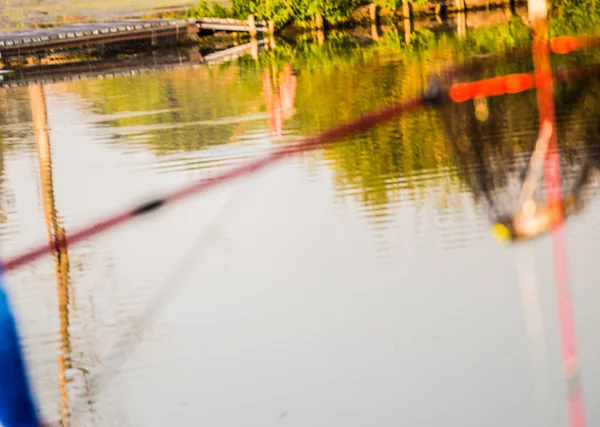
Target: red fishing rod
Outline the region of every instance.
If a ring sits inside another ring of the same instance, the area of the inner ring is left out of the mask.
[[[68,237],[57,237],[53,242],[40,245],[4,261],[2,269],[8,272],[50,253],[54,250],[59,250],[85,239],[109,230],[135,218],[154,211],[168,204],[183,200],[224,183],[262,169],[294,154],[315,149],[365,130],[436,100],[440,95],[437,87],[432,91],[426,92],[420,97],[396,104],[353,121],[335,126],[325,131],[307,137],[298,143],[283,146],[264,156],[250,161],[232,169],[188,185],[164,197],[150,200],[135,207],[122,211],[84,227],[75,232]]]

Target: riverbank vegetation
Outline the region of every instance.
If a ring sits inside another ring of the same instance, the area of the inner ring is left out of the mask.
[[[377,7],[377,15],[392,18],[397,14],[401,16],[408,10],[412,18],[424,13],[445,14],[449,7],[442,2],[434,0],[416,0],[412,1],[394,0],[232,0],[229,7],[212,0],[199,0],[195,6],[186,11],[185,17],[208,17],[246,19],[251,14],[260,20],[273,21],[275,25],[279,29],[288,25],[319,28],[325,25],[334,27],[350,23],[358,23],[374,18],[369,6],[373,5]],[[559,29],[565,34],[574,34],[591,29],[600,18],[600,6],[597,1],[577,0],[549,0],[549,14],[555,31]],[[527,6],[526,0],[476,0],[464,5],[466,10],[489,10],[494,7],[515,7],[519,5]],[[455,2],[451,2],[453,9]]]
[[[289,24],[301,26],[309,25],[318,27],[326,23],[334,25],[350,21],[353,13],[360,7],[373,3],[369,0],[271,0],[267,1],[261,0],[233,0],[231,7],[225,7],[221,4],[205,0],[200,0],[195,6],[187,11],[186,16],[191,17],[211,17],[245,19],[252,13],[257,19],[273,21],[278,29]],[[401,7],[401,0],[376,0],[379,6],[389,10],[395,10]],[[428,0],[415,0],[413,4],[422,6],[426,4]]]

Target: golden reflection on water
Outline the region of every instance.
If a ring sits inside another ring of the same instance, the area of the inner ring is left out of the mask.
[[[39,85],[31,85],[29,89],[32,116],[38,151],[41,188],[49,244],[65,238],[65,229],[59,224],[54,196],[52,173],[51,147],[49,138],[45,97],[43,87]],[[60,333],[61,341],[58,351],[59,385],[61,393],[61,401],[59,409],[60,424],[68,427],[70,414],[68,404],[69,398],[67,385],[68,381],[67,372],[72,368],[70,355],[71,351],[69,328],[69,301],[70,285],[69,270],[68,247],[53,250],[56,269],[58,296],[58,310],[60,322]]]

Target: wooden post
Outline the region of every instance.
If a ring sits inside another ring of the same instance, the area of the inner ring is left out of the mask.
[[[412,30],[413,30],[412,26],[412,22],[410,18],[404,18],[404,27],[405,43],[407,44],[411,44],[412,40]]]
[[[251,55],[253,59],[257,60],[258,58],[258,42],[256,37],[252,36],[250,41],[251,47]]]
[[[466,21],[466,14],[462,11],[457,13],[456,17],[457,23],[457,33],[459,38],[464,38],[466,35],[467,30]]]
[[[378,40],[379,38],[378,19],[378,12],[379,6],[375,3],[371,3],[369,7],[370,18],[371,22],[371,31],[372,37],[374,40]]]
[[[466,8],[465,0],[455,0],[455,3],[457,11],[464,11]]]
[[[370,20],[371,18],[372,23],[377,23],[378,13],[378,5],[375,3],[371,3],[369,6]]]
[[[275,32],[274,21],[270,20],[268,22],[268,26],[269,44],[270,48],[275,49],[276,45],[274,35]]]
[[[324,22],[323,17],[321,13],[317,12],[315,16],[315,25],[317,30],[322,30],[324,27]]]
[[[257,33],[255,21],[255,18],[253,14],[251,14],[248,16],[249,34],[252,36],[256,36]]]
[[[402,0],[402,11],[403,17],[406,21],[406,19],[411,19],[412,17],[411,9],[411,5],[409,0]]]
[[[317,31],[317,41],[319,46],[322,46],[324,43],[325,39],[325,35],[323,30],[322,29]]]
[[[371,33],[373,40],[379,40],[379,29],[377,25],[375,23],[371,25]]]

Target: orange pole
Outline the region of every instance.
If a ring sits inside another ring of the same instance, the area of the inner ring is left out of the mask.
[[[545,122],[550,122],[553,130],[544,164],[544,178],[547,191],[549,204],[562,204],[562,189],[560,165],[560,158],[557,142],[552,72],[550,58],[550,48],[548,40],[548,24],[545,9],[542,9],[542,2],[545,8],[545,0],[530,0],[530,17],[532,24],[533,46],[533,54],[538,111],[540,126]],[[551,236],[553,253],[554,271],[558,303],[558,314],[561,339],[563,366],[567,384],[567,398],[569,427],[584,427],[585,423],[583,399],[579,379],[579,363],[572,300],[569,284],[565,233],[561,219],[552,231]]]

